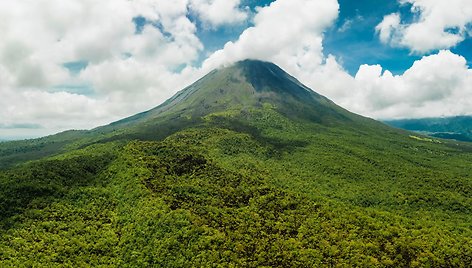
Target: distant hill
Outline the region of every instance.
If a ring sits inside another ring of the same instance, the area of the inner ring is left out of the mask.
[[[432,118],[410,119],[383,121],[387,124],[396,127],[412,131],[420,132],[431,136],[440,138],[451,139],[462,141],[472,142],[472,116],[454,116],[456,117]]]
[[[253,60],[246,60],[213,71],[153,109],[89,131],[68,131],[40,139],[0,143],[0,267],[340,267],[469,267],[472,259],[472,144],[435,139],[400,129],[351,113],[310,89],[272,63]]]

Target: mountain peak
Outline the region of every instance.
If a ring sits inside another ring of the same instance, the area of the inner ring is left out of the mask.
[[[304,99],[309,97],[309,95],[315,93],[296,79],[290,75],[274,63],[259,60],[247,59],[235,63],[233,66],[238,69],[255,90],[259,92],[264,91],[272,91],[280,93],[288,93],[293,95],[298,98]]]
[[[290,75],[274,63],[260,60],[250,59],[246,59],[237,62],[228,67],[219,70],[230,74],[233,76],[239,74],[245,82],[249,83],[254,90],[258,93],[266,92],[266,93],[270,92],[281,95],[289,95],[301,101],[306,101],[314,97],[317,98],[324,98],[315,92]]]
[[[241,60],[236,62],[233,64],[234,66],[243,67],[255,68],[256,67],[267,67],[271,66],[276,68],[280,68],[277,65],[271,62],[256,59],[252,59],[248,58],[248,59]]]
[[[178,92],[171,98],[162,104],[151,110],[119,121],[113,124],[132,123],[146,121],[165,116],[199,118],[213,113],[231,110],[245,110],[258,109],[268,103],[282,114],[293,119],[302,119],[319,122],[334,122],[350,120],[353,115],[335,104],[325,97],[318,94],[287,73],[274,63],[251,59],[246,59],[235,63],[227,67],[216,69],[206,75],[191,85]]]

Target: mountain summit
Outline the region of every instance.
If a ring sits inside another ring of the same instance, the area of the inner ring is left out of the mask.
[[[247,111],[269,105],[288,118],[299,120],[306,120],[326,124],[347,123],[358,120],[364,120],[363,118],[349,112],[338,106],[327,98],[313,91],[273,63],[250,59],[237,62],[227,67],[216,69],[191,85],[180,91],[162,104],[153,109],[110,124],[114,127],[129,126],[156,120],[161,121],[165,118],[179,119],[184,118],[190,118],[197,119],[213,113],[227,111]]]

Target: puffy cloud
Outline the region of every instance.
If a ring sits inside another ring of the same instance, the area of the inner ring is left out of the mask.
[[[247,29],[242,33],[237,41],[225,44],[224,48],[212,54],[203,64],[204,68],[210,68],[247,58],[266,60],[275,62],[287,69],[295,71],[301,66],[305,69],[317,68],[323,61],[322,44],[322,34],[326,27],[330,26],[337,17],[339,6],[336,0],[313,1],[307,0],[278,0],[265,7],[259,8],[254,18],[254,26]]]
[[[361,65],[355,77],[353,94],[348,98],[339,98],[346,106],[356,112],[378,118],[403,118],[445,116],[465,114],[470,114],[472,105],[472,70],[467,67],[466,59],[447,50],[442,50],[437,54],[426,56],[416,62],[401,75],[394,76],[389,70],[383,71],[380,65]]]
[[[379,119],[433,117],[463,115],[469,115],[472,111],[472,70],[467,65],[465,58],[448,50],[442,50],[437,53],[418,60],[402,74],[394,75],[389,71],[384,69],[379,65],[361,65],[358,71],[354,77],[348,74],[337,61],[335,57],[330,55],[316,68],[309,70],[300,69],[296,75],[305,84],[319,93],[326,96],[352,112]]]
[[[131,53],[139,57],[153,57],[163,45],[167,49],[172,49],[172,46],[182,49],[185,56],[193,55],[184,60],[182,56],[170,64],[174,65],[193,61],[202,46],[195,34],[196,26],[186,18],[188,1],[184,0],[174,1],[170,4],[164,0],[151,1],[143,0],[128,1],[124,0],[111,1],[75,0],[70,1],[50,0],[29,1],[1,1],[0,8],[2,38],[0,42],[1,64],[17,77],[22,77],[22,71],[33,75],[23,75],[33,81],[18,81],[19,85],[36,86],[42,87],[56,83],[62,79],[66,79],[67,71],[63,69],[61,63],[82,60],[95,64],[114,58],[118,58],[124,53]],[[135,35],[135,26],[132,19],[138,16],[143,16],[151,22],[159,23],[162,27],[158,29],[150,26],[140,35]],[[50,81],[50,83],[39,83],[42,81]],[[164,38],[164,33],[171,36]]]
[[[399,14],[393,14],[385,16],[383,20],[376,28],[380,35],[381,41],[390,43],[397,46],[407,47],[412,51],[418,53],[425,53],[433,50],[440,49],[451,48],[464,40],[469,33],[467,27],[472,21],[472,6],[469,0],[399,0],[401,4],[411,4],[411,11],[418,18],[412,23],[401,24]]]
[[[110,1],[76,0],[65,1],[57,0],[24,0],[20,1],[0,1],[0,31],[2,35],[0,42],[0,120],[2,124],[38,122],[53,132],[70,128],[90,128],[154,106],[197,77],[200,72],[187,70],[175,75],[174,70],[197,59],[203,46],[196,35],[196,25],[187,17],[189,10],[189,0],[168,1],[164,0],[122,0]],[[85,84],[92,94],[85,95],[56,91]],[[83,62],[84,67],[75,72],[70,71],[64,63]],[[146,23],[138,35],[134,21],[135,17],[143,17]]]
[[[247,10],[242,10],[240,6],[241,4],[241,0],[191,0],[191,7],[204,23],[208,24],[211,27],[218,27],[227,24],[235,24],[240,23],[246,20],[248,16]]]
[[[39,0],[37,1],[0,1],[0,11],[2,35],[0,42],[0,69],[3,76],[8,76],[17,88],[47,88],[60,84],[68,83],[71,78],[69,72],[62,64],[66,62],[82,61],[89,62],[89,67],[93,68],[106,62],[115,62],[118,66],[127,60],[122,55],[129,55],[143,61],[153,61],[155,65],[174,67],[195,60],[202,46],[195,34],[197,27],[186,17],[188,2],[183,0],[173,1],[171,5],[166,1],[127,0],[107,1],[86,0],[82,1]],[[136,35],[133,20],[137,16],[145,16],[150,22],[159,22],[161,29],[147,25],[141,34]]]
[[[63,92],[53,93],[35,90],[25,90],[19,93],[10,89],[2,88],[2,97],[0,100],[1,109],[0,110],[0,118],[2,118],[2,124],[9,125],[29,124],[33,123],[51,131],[54,131],[65,127],[70,128],[71,126],[62,118],[67,114],[67,119],[73,121],[75,128],[90,127],[88,120],[95,120],[102,123],[106,122],[108,114],[106,110],[107,106],[103,102],[91,99],[85,96]]]
[[[385,16],[382,22],[376,26],[376,30],[379,34],[380,40],[384,43],[386,43],[391,42],[394,37],[395,32],[399,29],[400,25],[400,15],[397,13],[392,13],[392,14]]]

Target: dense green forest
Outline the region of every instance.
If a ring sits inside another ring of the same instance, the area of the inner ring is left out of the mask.
[[[239,71],[249,68],[260,78],[246,84],[227,78],[228,69],[210,74],[211,83],[203,79],[182,92],[159,108],[157,117],[153,110],[105,127],[85,132],[69,132],[37,140],[7,143],[0,146],[0,159],[4,161],[0,171],[0,267],[282,267],[470,267],[472,257],[472,144],[425,137],[391,128],[375,121],[351,114],[317,95],[313,95],[315,110],[307,103],[298,104],[299,110],[290,109],[298,98],[305,98],[289,77],[284,78],[286,92],[273,95],[267,88],[265,68],[280,77],[274,66],[241,65]],[[211,99],[201,102],[197,93],[234,87],[233,82],[244,88],[253,87],[255,96],[245,95],[229,96],[226,102],[201,110]],[[242,101],[234,104],[236,96]],[[253,101],[250,105],[239,105]]]

